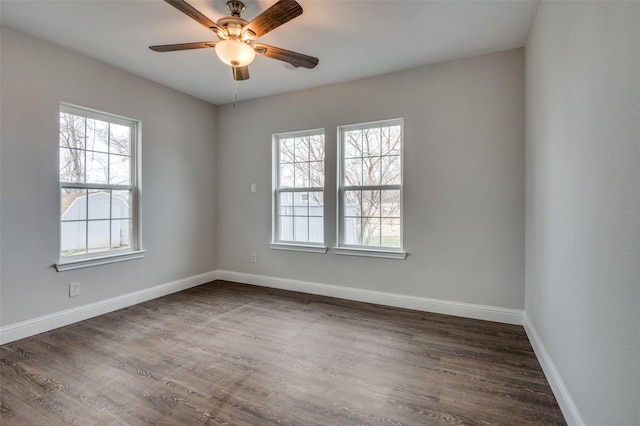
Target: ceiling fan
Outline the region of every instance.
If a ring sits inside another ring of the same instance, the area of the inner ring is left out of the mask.
[[[302,14],[302,7],[294,0],[280,0],[249,22],[241,17],[245,9],[245,5],[240,0],[229,0],[226,4],[231,16],[225,16],[214,22],[183,0],[164,0],[202,25],[214,32],[220,41],[210,41],[164,45],[150,46],[150,49],[159,52],[165,52],[206,48],[214,48],[217,55],[224,63],[231,66],[233,71],[233,77],[236,81],[249,79],[248,65],[252,62],[256,54],[279,60],[287,63],[294,67],[314,68],[320,62],[317,58],[256,42],[258,38]]]

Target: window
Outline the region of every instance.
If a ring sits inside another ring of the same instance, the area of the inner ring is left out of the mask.
[[[137,155],[139,123],[133,120],[68,105],[61,105],[59,120],[59,172],[61,196],[60,262],[56,265],[59,270],[72,269],[140,257],[138,227],[137,222],[138,178]]]
[[[338,231],[338,243],[337,254],[365,255],[378,257],[405,258],[402,241],[402,171],[403,119],[396,119],[371,123],[343,126],[338,129],[339,146]]]
[[[324,130],[306,131],[274,135],[273,140],[274,149],[273,202],[273,241],[271,247],[277,249],[287,249],[326,252],[324,245],[324,167],[325,153]]]

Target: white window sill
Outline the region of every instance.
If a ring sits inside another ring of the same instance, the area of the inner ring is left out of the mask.
[[[388,250],[380,249],[365,249],[361,248],[341,247],[333,247],[334,254],[341,255],[371,257],[402,260],[405,260],[407,256],[407,253],[403,251]]]
[[[322,253],[326,253],[328,249],[326,246],[314,245],[310,245],[287,243],[270,243],[269,246],[272,249],[279,250],[298,251],[305,252]]]
[[[126,261],[143,258],[147,250],[138,250],[136,251],[130,251],[114,254],[107,254],[103,256],[77,259],[64,260],[55,264],[56,269],[60,272],[65,271],[113,263]]]

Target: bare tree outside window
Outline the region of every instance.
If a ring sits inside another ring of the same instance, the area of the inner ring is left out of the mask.
[[[131,141],[131,127],[84,117],[68,113],[60,112],[60,181],[70,183],[87,183],[128,185],[130,181]]]

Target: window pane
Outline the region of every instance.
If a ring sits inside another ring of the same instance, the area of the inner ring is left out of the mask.
[[[279,240],[284,241],[293,241],[293,216],[281,216],[279,222]]]
[[[392,247],[397,248],[401,246],[400,244],[401,240],[400,235],[400,219],[383,219],[381,223],[382,245],[384,247]]]
[[[297,241],[308,242],[308,235],[309,219],[306,217],[294,217],[294,239]]]
[[[385,190],[381,192],[381,216],[389,218],[400,218],[400,190]]]
[[[293,138],[288,138],[284,139],[280,139],[279,148],[280,152],[279,153],[279,159],[280,163],[290,163],[294,162],[294,148],[295,144]]]
[[[109,250],[110,246],[110,220],[100,220],[96,221],[88,221],[88,252],[96,252]]]
[[[324,146],[324,135],[313,135],[309,137],[309,148],[310,152],[309,159],[311,161],[324,162],[325,157]]]
[[[127,156],[117,155],[110,155],[109,158],[109,184],[129,185],[131,183],[130,176],[130,162],[131,158]]]
[[[358,244],[359,238],[358,234],[359,224],[358,226],[359,219],[352,217],[345,217],[344,220],[343,239],[344,244],[351,245]]]
[[[310,186],[315,187],[324,187],[324,162],[317,161],[309,163],[310,173]]]
[[[279,209],[280,215],[293,215],[293,197],[294,193],[290,192],[280,192],[279,197]]]
[[[357,158],[353,159],[344,159],[344,184],[351,186],[358,186],[363,184],[362,175],[362,158]]]
[[[344,212],[344,216],[361,216],[361,191],[346,190],[344,195],[345,199]]]
[[[362,218],[361,225],[362,223],[362,239],[361,244],[367,246],[380,246],[380,219],[376,218]]]
[[[132,218],[131,197],[131,191],[112,191],[111,206],[111,217],[117,219],[127,219]]]
[[[319,191],[309,192],[309,216],[318,217],[323,217],[324,209],[324,196],[323,192]]]
[[[382,155],[397,156],[401,156],[401,131],[400,126],[390,126],[388,127],[383,127],[381,137],[382,135]]]
[[[108,183],[109,155],[105,153],[101,153],[90,151],[86,151],[86,183],[95,183],[104,184]]]
[[[323,226],[324,222],[323,217],[310,217],[309,220],[309,242],[318,243],[322,243],[324,240],[324,228]]]
[[[130,248],[131,242],[132,227],[131,229],[132,220],[124,219],[122,220],[115,220],[111,222],[111,249],[121,249]]]
[[[374,128],[372,129],[365,129],[363,132],[363,157],[378,156],[381,154],[380,128]]]
[[[302,138],[295,138],[295,142],[294,159],[297,162],[304,162],[309,161],[309,141],[307,136]]]
[[[83,189],[62,188],[61,193],[61,220],[65,221],[82,220],[86,219],[87,209],[86,201],[87,201],[86,195],[87,191]]]
[[[66,257],[86,253],[86,229],[87,221],[77,221],[75,222],[62,222],[61,227],[61,256]]]
[[[355,131],[348,131],[344,132],[344,158],[351,158],[362,157],[362,130],[357,130]]]
[[[294,200],[294,216],[308,216],[308,192],[299,192],[295,193]]]
[[[280,174],[279,178],[280,182],[279,183],[281,188],[290,188],[294,187],[294,176],[295,168],[294,164],[282,164],[280,167]]]
[[[295,187],[298,188],[309,187],[310,179],[310,174],[309,165],[308,161],[303,163],[296,163],[295,168]]]
[[[86,126],[87,137],[86,142],[87,146],[87,150],[97,151],[105,153],[109,153],[109,123],[103,121],[92,119],[86,119],[87,128]]]
[[[110,191],[90,190],[88,198],[88,219],[110,219]]]
[[[59,162],[60,180],[61,182],[76,183],[84,183],[84,152],[86,151],[81,150],[61,147],[60,150]]]
[[[381,182],[381,178],[380,157],[368,157],[363,159],[363,175],[364,185],[379,185]]]
[[[76,149],[85,149],[85,118],[71,114],[60,112],[60,133],[59,135],[60,147]]]
[[[112,123],[110,125],[110,153],[131,156],[131,127]]]
[[[359,215],[365,217],[380,217],[381,213],[380,204],[380,191],[369,190],[362,192],[362,203],[360,213]]]
[[[382,163],[382,184],[387,185],[394,185],[401,184],[401,160],[400,156],[392,156],[388,157],[384,157],[381,159]]]

